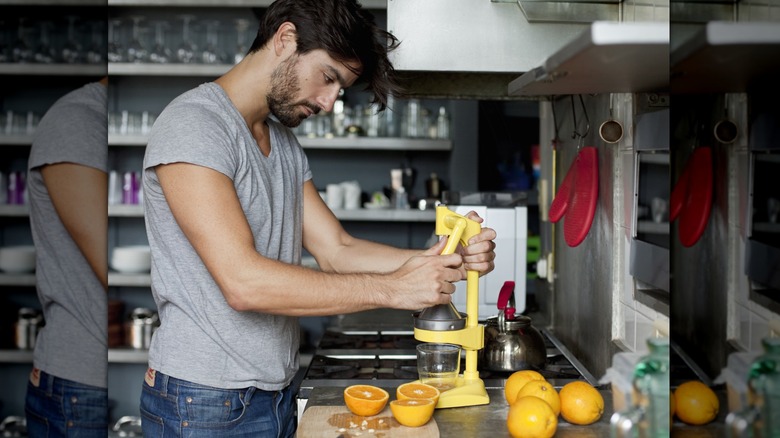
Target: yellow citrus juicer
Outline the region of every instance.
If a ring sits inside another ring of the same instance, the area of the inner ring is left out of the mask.
[[[484,347],[484,325],[478,324],[479,297],[479,271],[467,271],[467,296],[466,313],[459,312],[452,303],[445,305],[439,305],[424,309],[414,314],[414,337],[418,340],[431,343],[443,343],[460,345],[467,352],[464,373],[459,375],[455,387],[441,393],[436,408],[443,408],[469,406],[488,404],[489,400],[483,381],[479,377],[477,366],[478,351]],[[448,235],[448,241],[441,254],[453,254],[459,243],[468,246],[468,240],[481,232],[481,224],[449,210],[446,206],[441,205],[436,208],[436,218],[435,233],[440,236]]]

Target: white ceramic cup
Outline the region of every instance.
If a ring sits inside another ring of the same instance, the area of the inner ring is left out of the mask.
[[[328,184],[326,187],[326,195],[327,203],[328,207],[332,210],[336,210],[344,208],[344,191],[343,187],[339,184]]]
[[[344,209],[348,210],[352,210],[360,208],[361,194],[361,189],[359,183],[356,181],[348,181],[341,183],[342,191],[343,189],[344,205]]]

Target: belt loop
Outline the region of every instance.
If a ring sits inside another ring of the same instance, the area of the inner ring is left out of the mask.
[[[254,393],[256,392],[257,388],[253,386],[254,387],[249,387],[244,394],[244,402],[246,405],[250,405],[250,401]]]
[[[162,394],[162,396],[167,396],[168,394],[168,390],[169,376],[166,374],[157,372],[157,376],[159,379],[159,383]]]
[[[43,374],[45,374],[46,390],[46,394],[49,398],[53,395],[54,389],[54,384],[55,376],[54,376],[50,374],[41,372]]]

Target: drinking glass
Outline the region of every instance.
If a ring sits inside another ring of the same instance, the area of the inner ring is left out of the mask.
[[[182,19],[182,40],[177,50],[176,54],[177,60],[181,63],[195,63],[195,47],[190,38],[190,26],[192,21],[195,17],[192,15],[182,15],[178,17]]]
[[[247,32],[249,25],[249,20],[245,19],[237,19],[235,22],[235,28],[237,35],[237,42],[235,52],[233,58],[234,64],[238,64],[242,60],[246,54],[248,50],[248,46],[246,42]]]
[[[206,43],[201,55],[202,64],[219,64],[224,61],[224,57],[219,48],[218,37],[219,21],[215,20],[209,20],[205,22],[206,30]]]
[[[86,62],[92,64],[100,64],[104,62],[105,58],[105,48],[102,37],[104,25],[104,21],[94,21],[90,23],[91,34],[90,39],[90,46],[87,50],[86,55]]]
[[[126,50],[127,58],[127,62],[137,62],[135,63],[146,62],[148,59],[148,51],[141,41],[141,33],[142,31],[140,23],[145,17],[141,16],[135,16],[130,18],[133,20],[132,33],[132,38]]]
[[[424,343],[417,346],[417,362],[418,374],[421,382],[436,387],[442,392],[456,387],[458,374],[460,369],[461,347],[454,344]]]
[[[27,29],[25,25],[26,18],[20,16],[17,31],[17,38],[11,50],[13,62],[24,63],[33,61],[33,52],[27,40]]]
[[[55,59],[55,53],[50,41],[50,31],[53,25],[51,22],[39,22],[39,40],[34,52],[33,55],[35,62],[42,63],[53,63]]]
[[[78,41],[75,24],[77,17],[75,16],[67,16],[68,21],[67,40],[61,51],[61,60],[65,63],[75,63],[79,62],[81,55],[81,47]]]
[[[165,21],[155,21],[155,41],[154,46],[149,55],[149,60],[154,63],[170,63],[173,54],[166,44],[166,36],[165,32],[167,27],[170,25]]]
[[[107,49],[109,62],[124,62],[123,50],[120,37],[120,31],[122,22],[118,19],[110,19],[108,25],[108,47]]]

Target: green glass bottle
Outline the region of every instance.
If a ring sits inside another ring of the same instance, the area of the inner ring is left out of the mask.
[[[670,434],[670,373],[669,338],[649,338],[647,342],[649,353],[641,358],[635,367],[633,376],[634,394],[633,406],[627,411],[615,413],[611,420],[611,436],[617,438],[631,437],[652,438],[668,438]]]
[[[762,429],[761,436],[768,438],[780,438],[780,338],[763,338],[762,343],[765,353],[754,361],[748,374],[748,383],[755,397],[753,404],[759,411],[757,426]]]

